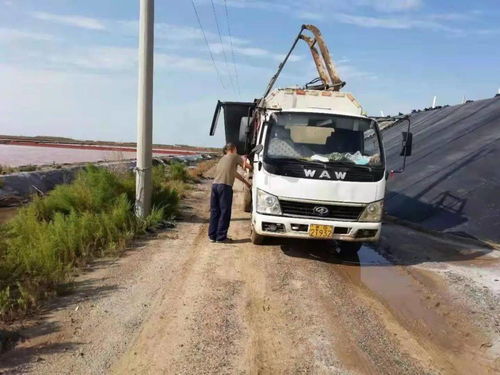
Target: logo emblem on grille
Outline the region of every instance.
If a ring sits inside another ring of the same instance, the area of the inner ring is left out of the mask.
[[[327,216],[329,212],[329,209],[327,207],[321,206],[317,206],[313,208],[313,213],[320,216]]]

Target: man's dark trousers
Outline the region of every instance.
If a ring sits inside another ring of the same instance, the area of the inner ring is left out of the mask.
[[[226,239],[231,217],[231,211],[233,195],[233,191],[232,186],[224,184],[212,184],[210,213],[209,236],[210,239],[218,241],[222,241]]]

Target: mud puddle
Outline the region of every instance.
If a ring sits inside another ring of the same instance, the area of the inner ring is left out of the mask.
[[[339,254],[341,262],[339,268],[354,284],[368,289],[379,298],[387,306],[398,315],[406,320],[415,328],[435,333],[440,332],[446,335],[446,325],[440,315],[425,301],[426,297],[417,281],[408,274],[379,254],[372,248],[365,246],[359,251],[357,256],[352,255],[345,258]]]
[[[438,360],[446,370],[458,369],[467,370],[466,373],[474,373],[478,370],[491,369],[493,374],[495,370],[495,358],[488,355],[484,349],[483,342],[489,342],[488,338],[473,334],[474,330],[467,322],[470,317],[460,316],[449,303],[451,299],[442,300],[437,296],[446,294],[446,290],[442,290],[436,295],[434,291],[429,291],[407,268],[395,265],[381,255],[374,249],[364,245],[357,254],[345,255],[337,254],[339,262],[335,266],[335,270],[347,278],[355,285],[374,297],[388,309],[399,325],[411,332],[423,346],[428,348],[435,353],[440,353]],[[445,285],[435,285],[444,289]]]

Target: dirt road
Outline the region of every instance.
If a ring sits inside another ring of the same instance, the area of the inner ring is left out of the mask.
[[[175,230],[163,232],[156,239],[143,242],[119,260],[102,261],[75,281],[75,293],[55,300],[38,321],[26,323],[21,332],[26,339],[0,358],[0,373],[73,374],[367,374],[492,374],[500,372],[500,255],[497,251],[458,241],[433,237],[393,224],[385,224],[383,239],[377,247],[363,247],[358,256],[339,255],[333,243],[325,242],[273,241],[265,246],[253,246],[249,240],[249,215],[236,208],[230,230],[235,244],[210,244],[207,238],[208,196],[209,183],[204,183],[186,202],[185,215]]]

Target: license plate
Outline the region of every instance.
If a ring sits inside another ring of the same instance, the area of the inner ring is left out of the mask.
[[[333,236],[333,226],[327,225],[323,225],[311,224],[309,227],[309,234],[311,237],[318,238],[332,238]]]

